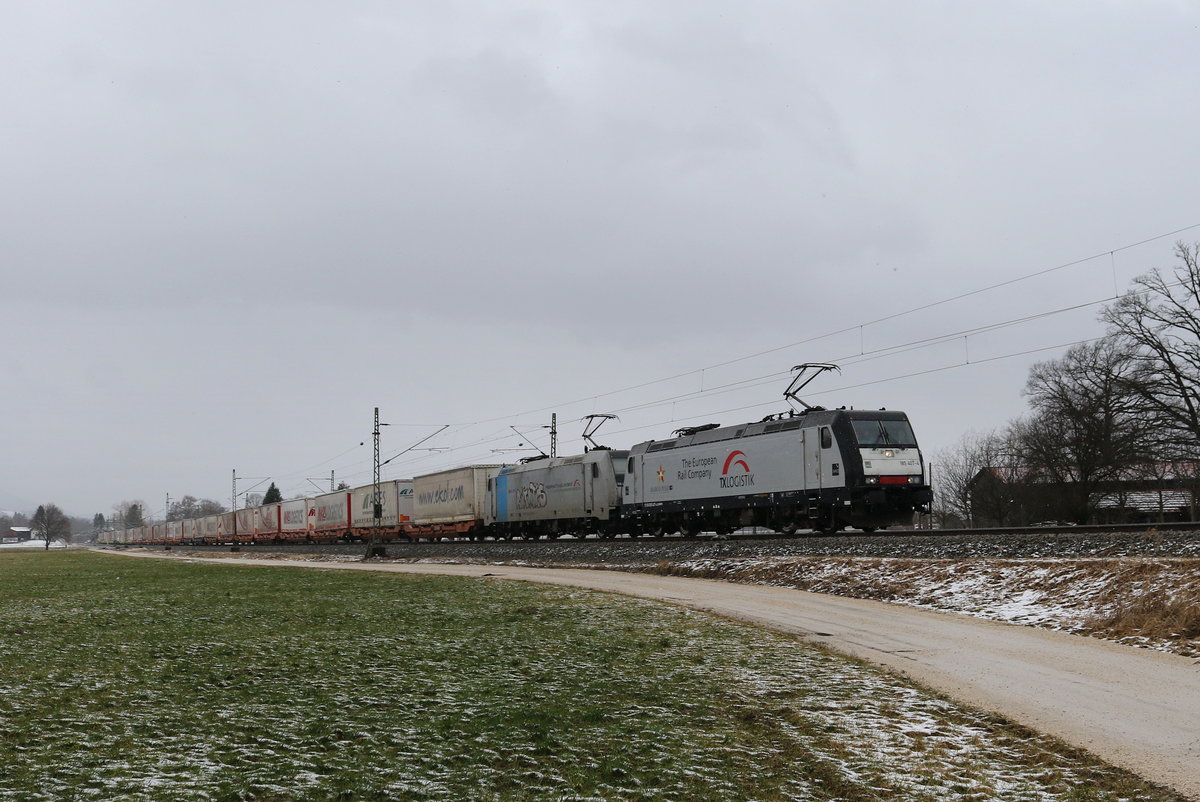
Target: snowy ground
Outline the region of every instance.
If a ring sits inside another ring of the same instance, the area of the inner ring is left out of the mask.
[[[817,592],[873,599],[1101,637],[1189,656],[1200,656],[1197,603],[1200,598],[1200,560],[1190,558],[981,559],[919,560],[899,558],[767,558],[687,560],[657,565],[651,570],[675,575],[696,576],[796,588]]]
[[[548,567],[597,568],[701,577],[793,588],[837,595],[873,599],[1094,636],[1188,656],[1200,656],[1200,559],[1193,557],[1137,556],[1062,556],[1016,559],[985,556],[930,558],[822,555],[717,555],[692,558],[661,554],[662,545],[632,543],[589,541],[581,546],[614,550],[602,560],[580,560],[557,544],[525,544],[540,548],[523,552],[524,560],[507,553],[491,557],[460,549],[457,555],[446,546],[436,555],[415,557],[420,562],[488,563]],[[236,556],[314,561],[360,559],[362,554],[272,554],[248,550]],[[1190,554],[1200,542],[1190,534],[1180,543],[1171,544],[1171,550]],[[187,552],[195,556],[216,556],[211,552]],[[1145,547],[1140,541],[1133,544],[1135,552]]]
[[[655,602],[544,585],[422,577],[399,582],[366,572],[216,570],[197,561],[118,560],[71,552],[0,561],[0,588],[11,638],[0,638],[0,718],[13,723],[7,737],[19,747],[0,775],[0,800],[114,799],[370,799],[955,800],[1178,800],[1061,744],[942,699],[893,676],[783,636]],[[34,599],[21,594],[30,576],[47,592]],[[48,652],[57,655],[52,672],[41,669]]]
[[[0,550],[9,549],[45,549],[46,544],[44,540],[31,540],[14,543],[0,543]],[[67,548],[67,542],[60,540],[55,540],[49,547],[54,549]]]

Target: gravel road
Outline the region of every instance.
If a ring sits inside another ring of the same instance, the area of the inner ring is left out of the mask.
[[[308,567],[442,574],[563,584],[665,601],[796,634],[839,651],[896,670],[968,704],[991,711],[1084,748],[1106,760],[1200,800],[1200,661],[1123,646],[1101,640],[858,599],[808,593],[798,590],[656,575],[575,569],[548,569],[475,564],[322,562],[298,564]],[[222,561],[242,565],[285,565],[298,563],[225,557]]]

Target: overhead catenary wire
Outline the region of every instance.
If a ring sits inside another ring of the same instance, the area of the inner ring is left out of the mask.
[[[857,364],[946,343],[981,333],[994,331],[1113,301],[1109,297],[991,323],[889,346],[862,354],[833,358],[844,364]],[[889,382],[935,374],[963,367],[982,365],[997,361],[1057,350],[1097,339],[1091,338],[1027,349],[985,358],[973,359],[966,352],[960,361],[930,369],[901,374],[885,378],[845,385],[815,393],[815,397]],[[779,371],[721,385],[710,386],[701,391],[693,391],[613,409],[619,413],[656,408],[703,397],[710,397],[770,384],[788,375],[788,371]],[[736,407],[700,412],[681,418],[674,417],[639,426],[613,430],[611,434],[623,434],[711,416],[776,406],[778,401],[772,400]],[[450,449],[451,453],[464,452],[500,441],[509,435],[502,431],[498,435],[483,437]],[[430,471],[452,466],[464,457],[453,457],[437,466],[429,466]],[[400,463],[407,466],[421,463],[426,458],[422,457]],[[470,428],[471,424],[464,424],[462,429]]]
[[[605,391],[518,412],[449,424],[426,424],[443,427],[436,433],[460,434],[489,423],[515,421],[536,414],[588,404],[594,412],[599,401],[654,386],[742,363],[855,331],[859,333],[857,352],[831,359],[846,364],[857,364],[939,345],[959,339],[968,342],[970,337],[1110,302],[1121,296],[1116,277],[1115,254],[1199,228],[1200,222],[1016,277],[883,316],[730,359]],[[997,290],[1100,259],[1108,255],[1113,277],[1113,295],[1102,299],[1072,304],[1054,309],[872,349],[866,348],[864,330],[868,327]],[[767,384],[787,375],[786,370],[714,385],[702,380],[700,389],[616,407],[607,411],[620,412],[645,410],[700,398],[710,398]],[[967,350],[961,361],[929,369],[848,385],[813,394],[819,396],[889,382],[928,375],[955,369],[1059,349],[1090,340],[1080,340],[1073,343],[1050,345],[990,357],[971,359]],[[506,427],[447,447],[446,459],[438,460],[434,453],[418,455],[392,464],[393,469],[421,464],[431,470],[438,469],[429,462],[452,466],[477,449],[500,442],[512,436]],[[695,414],[695,418],[774,406],[775,400]],[[687,417],[616,430],[612,434],[628,433],[693,418]],[[339,472],[350,478],[364,474],[343,466]],[[353,448],[313,467],[325,465],[351,452]],[[284,476],[293,476],[311,468]]]
[[[966,292],[954,295],[867,321],[861,321],[785,344],[662,377],[647,380],[623,387],[519,412],[479,419],[461,424],[467,426],[496,422],[544,412],[636,390],[744,362],[868,327],[1037,278],[1187,232],[1200,227],[1198,222],[1079,258]],[[1120,292],[1115,292],[1109,301],[1118,296]]]
[[[994,331],[1108,302],[1114,299],[1109,297],[982,325],[885,347],[863,354],[833,358],[844,364],[856,364],[946,343],[981,333]],[[1092,338],[1022,350],[996,356],[972,360],[965,354],[962,360],[944,366],[846,385],[815,393],[815,397],[878,384],[935,374],[963,367],[981,365],[1001,360],[1056,350],[1096,339]],[[703,397],[713,397],[736,391],[770,384],[789,374],[786,370],[719,385],[711,385],[704,389],[616,408],[616,413],[649,409]],[[688,421],[721,414],[767,408],[778,405],[772,400],[737,407],[701,412],[682,418],[673,417],[638,426],[614,430],[611,434],[622,434],[660,427],[683,420]],[[510,436],[508,432],[501,430],[449,449],[450,454],[479,453],[473,450],[499,442]],[[434,465],[425,465],[431,471],[458,464],[464,457],[455,456]],[[430,457],[422,456],[397,463],[396,468],[424,463]],[[460,431],[469,429],[473,424],[461,424]]]

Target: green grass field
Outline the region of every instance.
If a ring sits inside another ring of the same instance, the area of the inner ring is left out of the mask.
[[[1175,798],[1050,741],[960,708],[895,678],[781,635],[649,602],[566,589],[493,581],[149,560],[80,552],[6,552],[0,563],[0,800],[583,799],[691,800],[792,799],[1171,799]]]

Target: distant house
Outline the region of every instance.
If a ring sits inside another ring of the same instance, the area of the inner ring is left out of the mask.
[[[1160,463],[1142,466],[1119,479],[1096,482],[1087,497],[1088,521],[1077,521],[1078,516],[1069,511],[1081,509],[1070,502],[1082,501],[1083,489],[1071,481],[1058,482],[1031,475],[1022,469],[989,467],[980,470],[969,484],[974,525],[978,527],[1027,525],[1049,521],[1089,523],[1150,523],[1196,520],[1200,492],[1200,463]]]
[[[28,527],[10,527],[0,535],[0,543],[17,543],[30,541],[32,538],[32,530]]]

